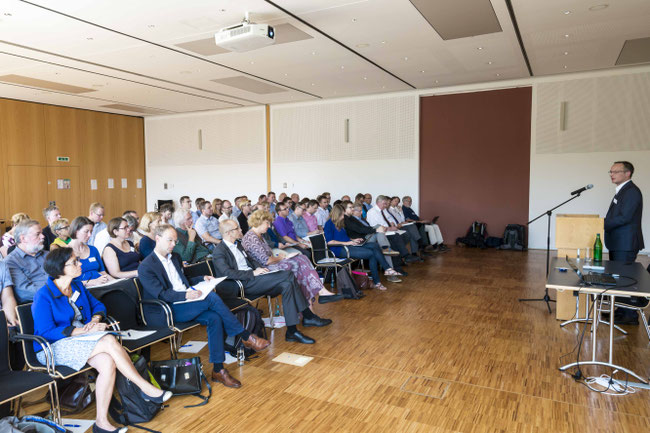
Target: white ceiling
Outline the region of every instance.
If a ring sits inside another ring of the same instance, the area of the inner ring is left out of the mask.
[[[0,97],[19,99],[126,114],[141,114],[103,107],[112,104],[126,104],[153,114],[185,112],[378,93],[528,77],[528,68],[505,0],[436,0],[471,13],[473,4],[490,2],[503,31],[445,41],[409,0],[208,0],[31,0],[3,0],[0,4]],[[604,0],[511,0],[512,6],[534,76],[599,69],[613,68],[625,40],[650,36],[650,0],[611,0],[607,8],[593,11],[588,10]],[[289,24],[312,37],[248,52],[203,55],[181,48],[176,45],[212,37],[218,29],[240,22],[247,10],[253,21],[275,25]],[[36,85],[1,82],[9,74],[88,88],[95,91],[78,94],[49,90]],[[213,80],[244,76],[284,90],[261,94],[236,88]]]

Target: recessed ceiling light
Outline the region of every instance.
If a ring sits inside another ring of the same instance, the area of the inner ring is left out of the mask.
[[[421,70],[420,73],[425,73],[425,70]]]
[[[315,86],[316,84],[315,83],[311,83],[311,86]]]
[[[386,44],[386,41],[381,41],[381,44]]]
[[[364,76],[363,79],[366,80],[367,80],[367,77]]]
[[[597,11],[602,10],[608,8],[609,4],[598,4],[600,5],[596,5],[589,7],[589,11]]]
[[[256,63],[254,61],[250,61],[251,66],[252,65]]]
[[[566,51],[564,53],[565,56],[569,55],[569,53],[570,52]]]
[[[439,83],[439,80],[435,80],[435,83]]]
[[[286,74],[285,72],[284,76],[288,76],[287,72]]]
[[[477,47],[477,50],[483,50],[483,48],[484,47],[481,46]]]
[[[565,34],[564,36],[565,38],[569,38],[570,35],[569,34]]]
[[[384,85],[383,84],[382,89],[385,89],[387,87]]]
[[[408,61],[408,57],[404,57],[404,60],[407,61]]]
[[[342,65],[341,64],[340,69],[344,69],[345,67],[346,66]]]
[[[315,55],[318,54],[314,51],[313,50],[311,54],[313,55]]]
[[[492,61],[488,61],[487,63],[488,65],[492,65],[494,63]]]
[[[494,74],[498,77],[500,76],[500,73],[498,73]]]
[[[356,45],[357,48],[364,48],[369,46],[369,44],[365,43],[361,43]]]
[[[572,12],[568,10],[567,10],[563,12],[565,15],[568,15]]]
[[[564,65],[564,69],[567,69],[569,67],[566,65]]]

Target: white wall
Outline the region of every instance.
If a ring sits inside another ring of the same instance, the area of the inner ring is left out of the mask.
[[[152,209],[157,199],[172,199],[176,201],[183,195],[189,195],[193,200],[200,196],[210,200],[214,198],[231,199],[238,195],[247,194],[253,201],[266,187],[266,140],[264,107],[247,108],[178,115],[149,117],[145,118],[145,136],[148,209]],[[199,131],[202,131],[202,151],[199,147]]]

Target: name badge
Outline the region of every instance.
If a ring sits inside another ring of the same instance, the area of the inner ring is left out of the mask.
[[[618,203],[616,198],[613,199],[614,204],[617,204]]]
[[[80,292],[76,291],[75,290],[71,297],[72,302],[75,302],[76,304],[76,301],[79,297],[80,296]]]
[[[135,248],[134,247],[130,247],[130,252],[135,252]]]
[[[87,260],[90,262],[96,262],[96,258],[95,257],[91,257]]]

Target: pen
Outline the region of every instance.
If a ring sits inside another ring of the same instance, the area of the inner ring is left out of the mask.
[[[190,286],[189,289],[197,291],[197,289],[192,286]]]
[[[188,347],[192,346],[190,345],[192,344],[184,344],[186,345],[182,345],[181,348]]]
[[[68,427],[79,428],[82,426],[78,424],[64,424],[64,427]]]

